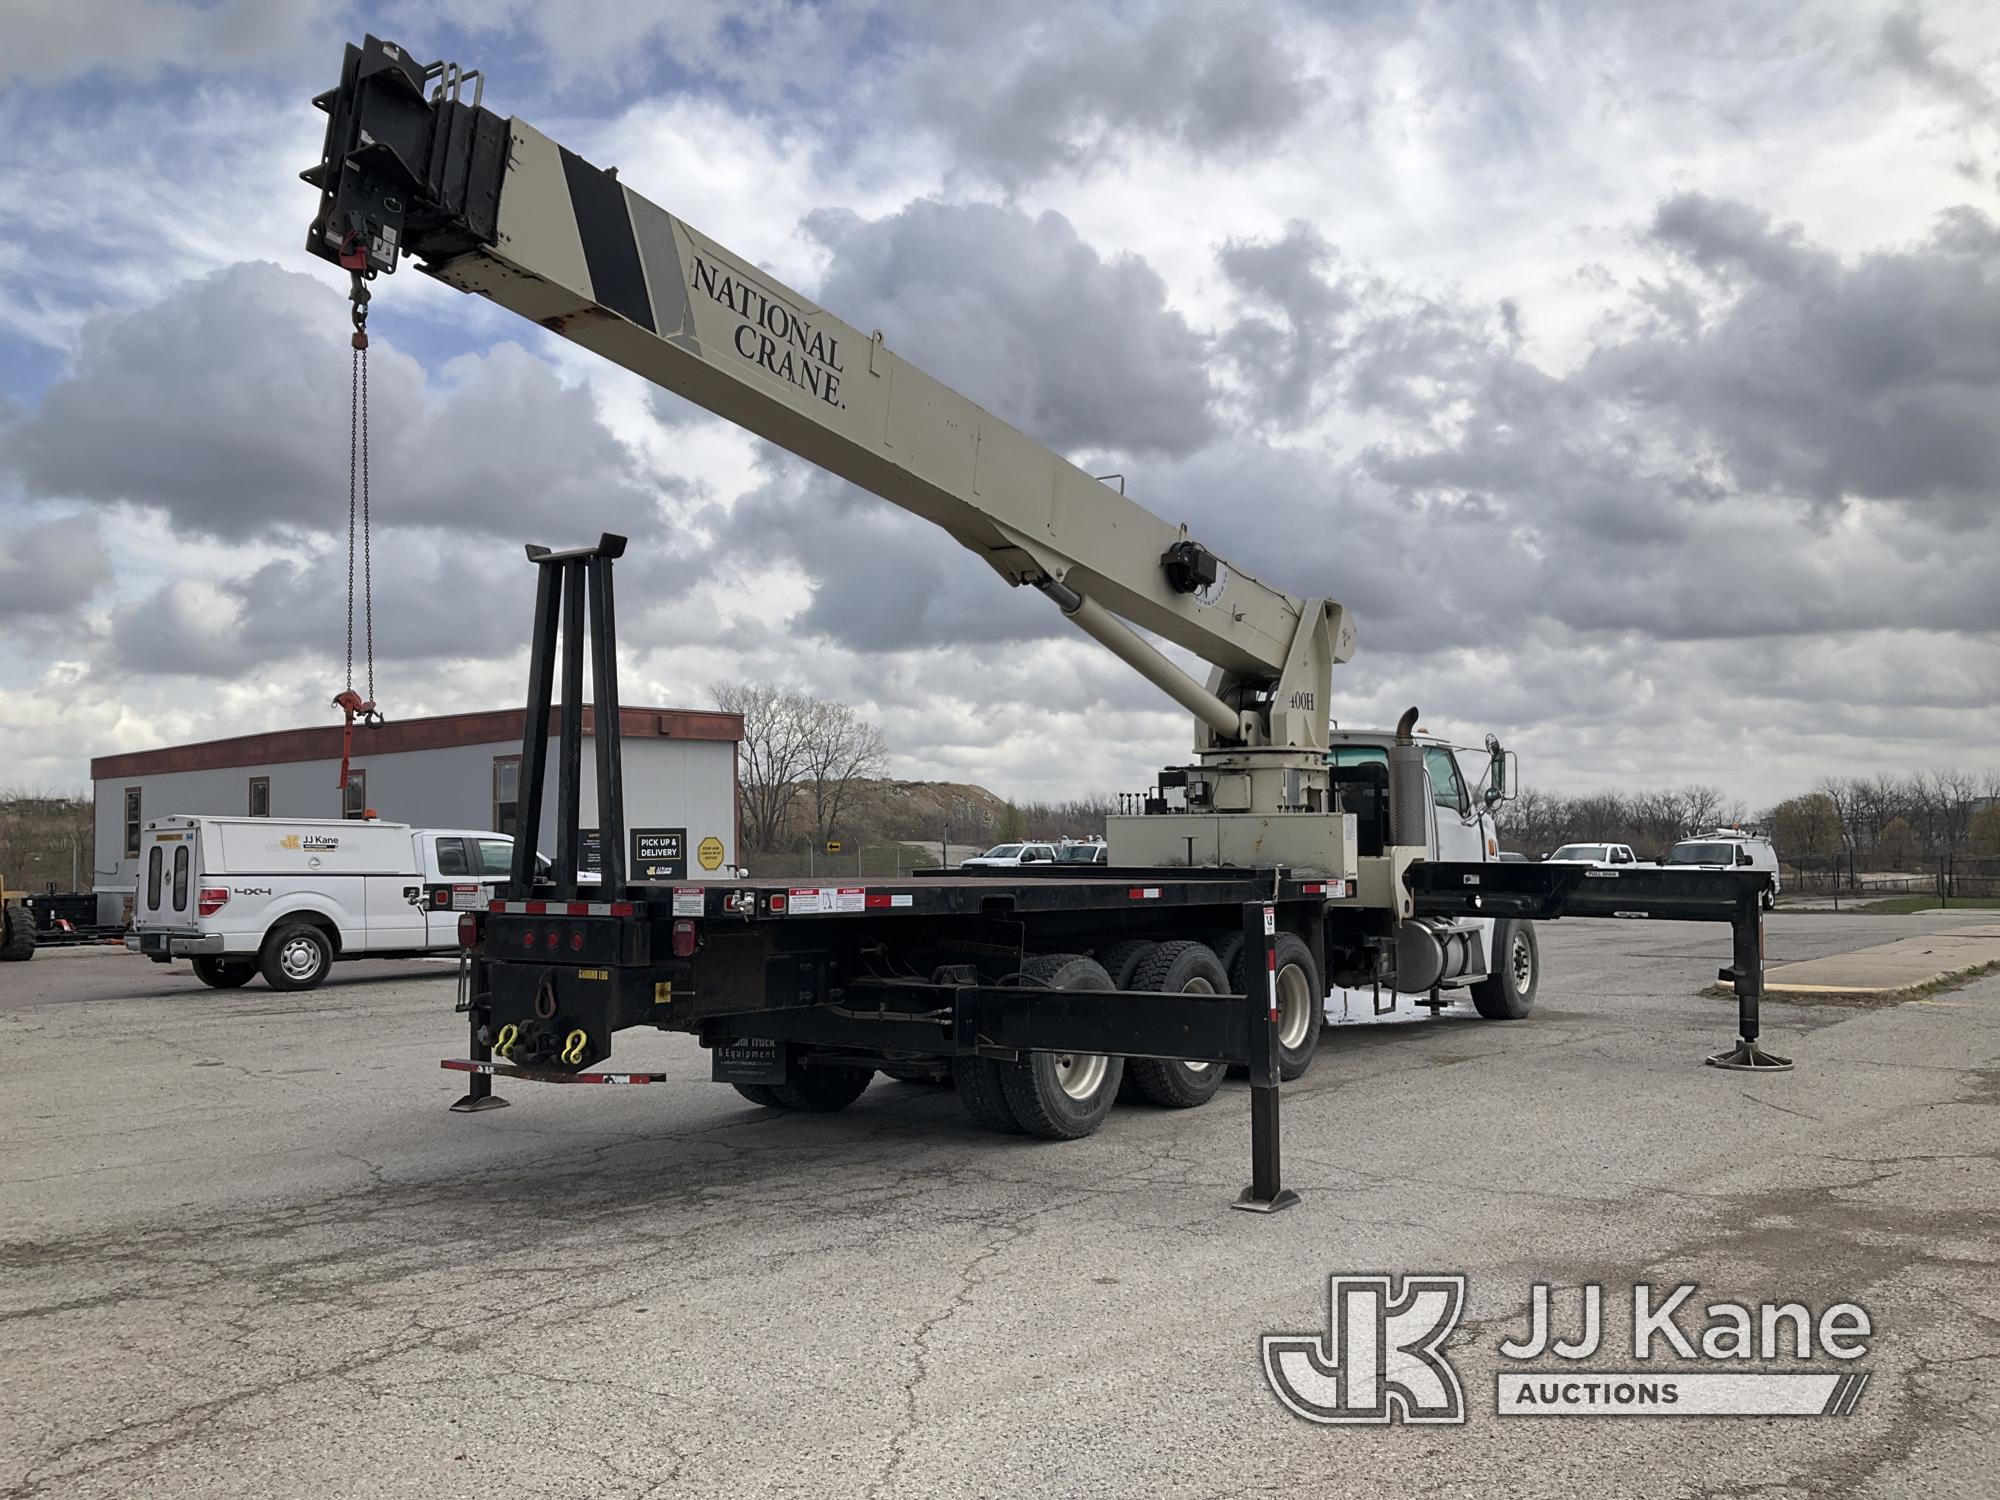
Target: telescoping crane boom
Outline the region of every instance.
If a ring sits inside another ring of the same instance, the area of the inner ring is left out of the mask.
[[[390,272],[405,254],[442,282],[484,296],[937,525],[1014,585],[1035,585],[1072,621],[1194,714],[1198,766],[1188,768],[1187,808],[1203,818],[1148,837],[1149,820],[1113,820],[1112,857],[1120,862],[1284,862],[1339,872],[1350,863],[1325,778],[1331,670],[1354,652],[1354,622],[1333,600],[1295,597],[1258,579],[895,354],[880,331],[865,335],[519,119],[503,119],[481,106],[482,81],[447,64],[419,64],[400,48],[372,37],[346,51],[341,86],[315,100],[330,116],[322,161],[303,175],[322,192],[307,248],[364,276]],[[1184,647],[1212,668],[1201,683],[1162,654],[1140,630]]]

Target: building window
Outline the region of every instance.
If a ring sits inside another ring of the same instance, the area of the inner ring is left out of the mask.
[[[251,777],[248,782],[248,816],[263,818],[270,816],[270,777]]]
[[[520,755],[494,757],[492,778],[493,792],[493,831],[510,835],[517,834]]]
[[[125,858],[137,860],[141,851],[141,808],[142,804],[141,789],[136,786],[125,789],[124,800]]]
[[[368,804],[366,790],[366,770],[350,770],[344,790],[342,816],[347,819],[360,819],[366,816]]]

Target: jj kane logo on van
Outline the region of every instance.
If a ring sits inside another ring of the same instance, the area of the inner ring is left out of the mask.
[[[1866,1309],[1849,1301],[1816,1311],[1803,1301],[1699,1303],[1694,1282],[1664,1289],[1642,1282],[1630,1288],[1629,1345],[1615,1352],[1606,1345],[1603,1286],[1591,1283],[1576,1289],[1576,1315],[1559,1326],[1549,1283],[1531,1287],[1526,1327],[1496,1345],[1501,1360],[1530,1368],[1503,1367],[1496,1378],[1495,1409],[1500,1416],[1847,1415],[1857,1407],[1870,1373],[1846,1367],[1867,1354],[1874,1327]],[[1446,1348],[1466,1306],[1467,1278],[1462,1275],[1335,1274],[1329,1278],[1328,1322],[1325,1332],[1264,1335],[1261,1352],[1267,1380],[1283,1406],[1305,1420],[1323,1424],[1463,1424],[1468,1408],[1459,1373]],[[1636,1367],[1606,1370],[1580,1364],[1602,1354]],[[1780,1361],[1834,1361],[1833,1368],[1767,1368]]]
[[[304,835],[294,834],[282,836],[279,842],[281,847],[288,850],[299,850],[327,852],[338,850],[340,840],[338,836],[323,834],[309,833]]]

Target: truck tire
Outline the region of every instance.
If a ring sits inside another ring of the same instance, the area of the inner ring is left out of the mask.
[[[999,1073],[1000,1064],[991,1059],[975,1056],[960,1056],[953,1059],[952,1075],[960,1101],[974,1123],[988,1130],[1003,1134],[1021,1134],[1023,1128],[1008,1103],[1003,1083]]]
[[[1278,976],[1280,1076],[1285,1081],[1295,1080],[1307,1071],[1316,1052],[1324,1020],[1325,990],[1309,947],[1294,933],[1280,932],[1274,941]],[[1236,934],[1229,969],[1231,992],[1246,995],[1251,980],[1244,972],[1242,939]],[[1263,986],[1266,977],[1258,975],[1253,982]]]
[[[1113,1106],[1123,1077],[1124,1058],[1102,1054],[1036,1052],[997,1068],[1009,1107],[1023,1132],[1044,1139],[1078,1139],[1095,1131]],[[1097,961],[1077,953],[1034,956],[1025,966],[1025,974],[1055,990],[1113,990],[1111,978]]]
[[[868,1066],[806,1066],[797,1068],[795,1082],[768,1086],[781,1107],[801,1112],[830,1113],[843,1110],[856,1101],[872,1082],[875,1070]]]
[[[207,986],[219,989],[234,989],[242,986],[258,973],[258,964],[255,960],[243,959],[228,960],[211,956],[197,956],[190,961],[196,977]]]
[[[1531,922],[1497,919],[1493,934],[1494,961],[1490,975],[1469,987],[1474,1006],[1484,1019],[1510,1020],[1527,1018],[1532,1009],[1539,978],[1539,943]]]
[[[275,990],[298,991],[314,988],[322,982],[331,966],[332,946],[323,930],[309,923],[296,922],[279,925],[267,936],[260,953],[259,967],[268,984]]]
[[[772,1086],[741,1083],[736,1083],[731,1086],[746,1100],[761,1107],[774,1110],[784,1108]]]
[[[1229,980],[1215,952],[1204,944],[1191,941],[1158,943],[1133,972],[1130,984],[1117,987],[1171,993],[1196,992],[1212,994],[1229,994]],[[1227,1069],[1222,1064],[1156,1059],[1127,1059],[1126,1079],[1141,1097],[1157,1105],[1172,1108],[1192,1108],[1208,1102],[1219,1089]]]
[[[37,933],[35,917],[31,909],[23,905],[7,906],[0,914],[0,961],[26,961],[32,958],[36,947]]]
[[[1107,972],[1115,989],[1126,990],[1134,987],[1130,982],[1139,967],[1159,944],[1143,939],[1123,939],[1111,943],[1095,953],[1096,960]]]

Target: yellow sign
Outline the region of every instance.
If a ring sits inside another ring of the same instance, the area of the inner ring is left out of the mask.
[[[697,849],[698,861],[704,869],[714,871],[721,865],[724,855],[724,846],[718,837],[710,836],[703,839]]]
[[[654,1003],[658,1005],[670,1005],[673,999],[672,984],[669,980],[668,982],[656,982],[655,986]]]
[[[843,848],[843,843],[839,840],[828,840],[825,846],[826,852],[830,854],[837,854],[842,852]]]

